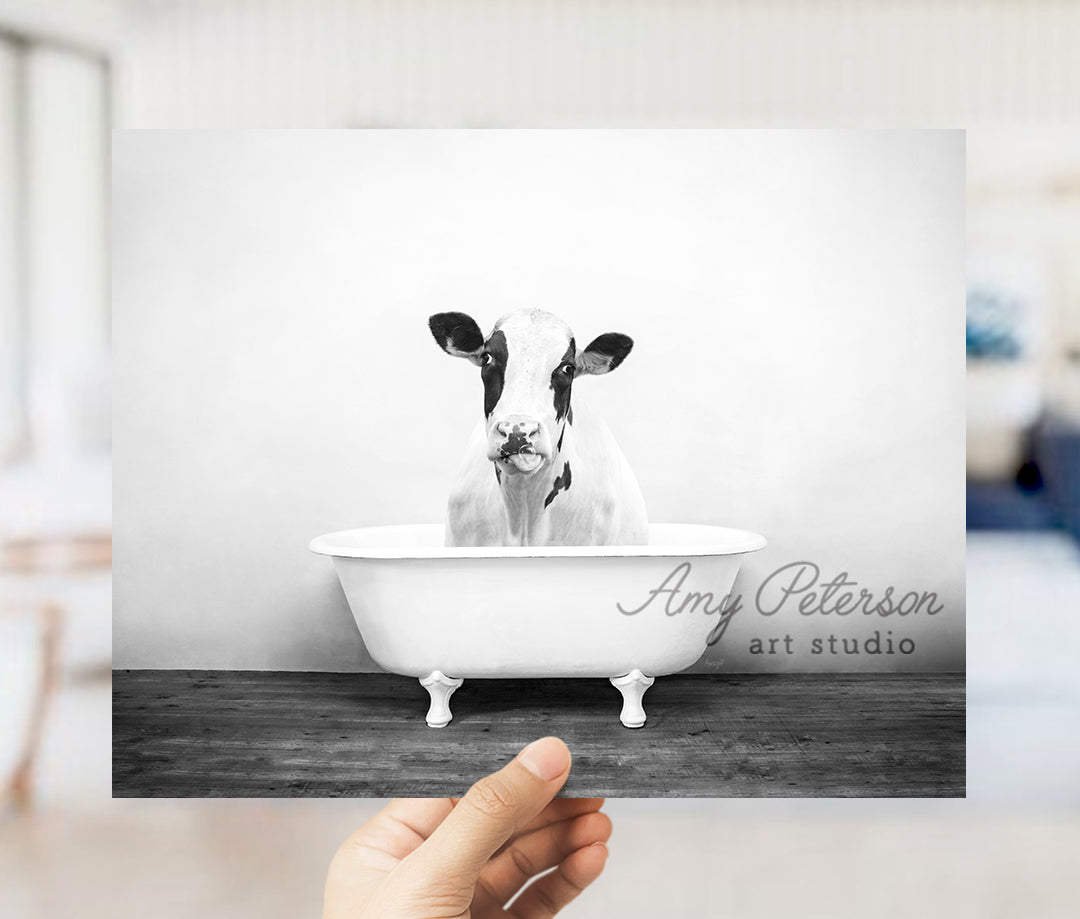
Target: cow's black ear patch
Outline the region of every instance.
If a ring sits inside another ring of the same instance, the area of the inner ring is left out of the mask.
[[[570,405],[572,381],[576,366],[576,349],[575,340],[571,338],[568,347],[551,375],[550,386],[554,393],[554,406],[557,421],[561,421],[570,411]],[[564,366],[570,369],[564,373]]]
[[[632,338],[620,333],[604,333],[592,341],[585,350],[578,355],[577,362],[578,373],[591,374],[604,374],[618,367],[630,352],[633,347]]]
[[[484,338],[476,322],[469,315],[458,312],[447,312],[432,315],[428,322],[432,335],[443,350],[454,356],[467,358],[478,364],[480,353],[484,345]]]
[[[484,407],[485,417],[489,417],[501,398],[508,359],[508,352],[505,333],[497,329],[492,333],[484,349],[479,352],[477,361],[481,364],[481,376],[484,386]],[[486,352],[490,359],[486,363],[481,359]]]

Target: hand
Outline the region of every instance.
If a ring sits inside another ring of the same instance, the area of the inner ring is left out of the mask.
[[[503,769],[476,782],[462,799],[395,799],[343,843],[331,862],[325,890],[323,919],[490,919],[507,916],[517,919],[540,919],[553,916],[602,873],[612,822],[599,811],[604,799],[552,799],[568,778],[571,757],[563,741],[550,736],[530,744]],[[528,884],[508,910],[505,904]],[[533,881],[534,876],[554,867],[555,871]]]

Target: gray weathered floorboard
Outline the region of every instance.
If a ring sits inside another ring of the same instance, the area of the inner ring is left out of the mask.
[[[428,695],[417,681],[396,675],[233,671],[116,671],[113,676],[113,795],[119,797],[457,796],[475,779],[507,762],[528,741],[552,733],[564,738],[574,754],[574,766],[563,794],[570,796],[964,796],[965,786],[965,682],[963,674],[903,675],[695,675],[660,677],[644,698],[649,720],[643,729],[627,730],[619,724],[620,695],[605,679],[467,680],[452,698],[453,722],[441,730],[425,726]]]

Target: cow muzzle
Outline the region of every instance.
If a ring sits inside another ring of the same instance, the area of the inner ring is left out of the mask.
[[[522,417],[512,417],[496,423],[492,428],[489,443],[489,459],[497,464],[502,471],[512,475],[533,473],[541,467],[546,459],[542,427],[538,421]]]

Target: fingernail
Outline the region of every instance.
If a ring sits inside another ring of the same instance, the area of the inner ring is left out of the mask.
[[[518,758],[527,769],[543,781],[552,781],[566,771],[568,764],[568,750],[561,741],[553,737],[548,737],[532,742],[519,753]]]

